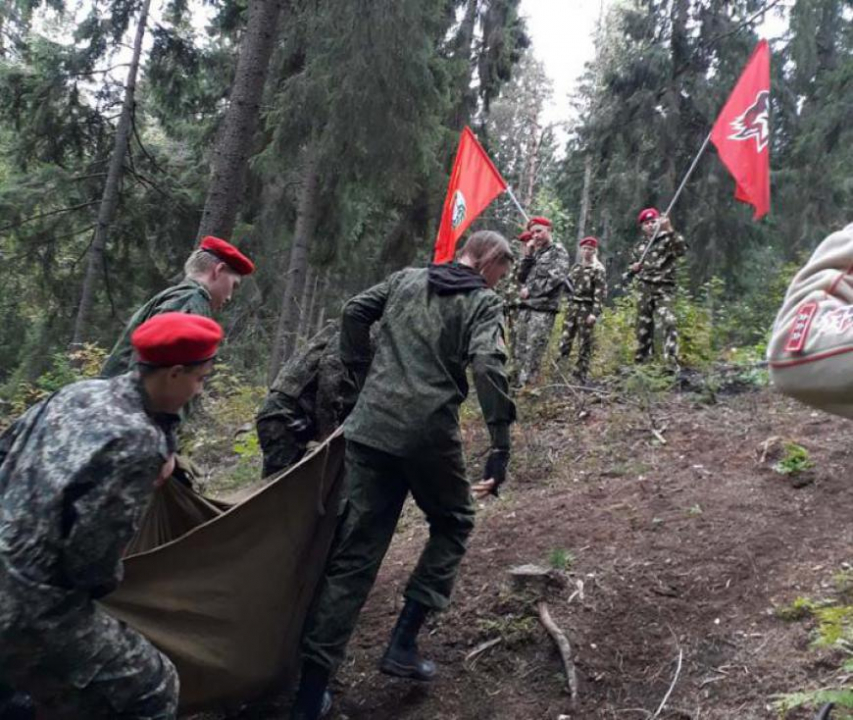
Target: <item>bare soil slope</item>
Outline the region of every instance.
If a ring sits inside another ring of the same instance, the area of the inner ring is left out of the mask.
[[[384,677],[375,669],[400,606],[402,589],[423,545],[427,531],[415,508],[408,509],[350,645],[350,657],[336,680],[334,720],[514,720],[603,718],[625,720],[652,718],[671,685],[673,690],[659,718],[748,719],[779,717],[769,704],[775,694],[829,684],[835,663],[810,647],[808,624],[782,621],[773,610],[799,596],[819,597],[833,573],[850,557],[853,505],[853,425],[760,391],[743,393],[706,407],[687,395],[668,395],[652,411],[664,445],[651,432],[649,409],[612,399],[580,408],[576,397],[529,397],[521,403],[523,417],[516,430],[513,477],[501,499],[483,503],[450,611],[432,623],[420,645],[441,664],[440,680],[428,687]],[[558,652],[535,616],[531,603],[509,590],[506,571],[516,564],[569,560],[564,583],[547,592],[552,615],[571,641],[580,681],[580,701],[573,706],[566,691]],[[771,470],[783,441],[793,439],[808,449],[815,467],[793,480]],[[247,709],[244,718],[286,718],[288,701],[284,698]],[[485,433],[473,422],[467,436],[473,470],[479,471],[478,453],[485,447]],[[473,650],[498,637],[499,641],[470,659]],[[793,712],[790,719],[810,717],[808,713]]]

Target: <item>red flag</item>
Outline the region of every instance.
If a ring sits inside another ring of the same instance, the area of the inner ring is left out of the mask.
[[[754,209],[753,219],[758,219],[767,213],[770,207],[769,126],[770,94],[770,53],[767,41],[762,39],[758,44],[727,102],[716,121],[711,133],[711,139],[718,151],[720,157],[736,182],[735,199],[752,205]]]
[[[457,241],[471,223],[492,201],[496,196],[506,190],[507,185],[471,130],[466,126],[463,130],[451,175],[435,246],[434,263],[445,263],[453,259]]]

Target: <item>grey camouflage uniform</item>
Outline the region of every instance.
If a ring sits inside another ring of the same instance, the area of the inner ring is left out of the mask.
[[[672,232],[661,232],[645,257],[640,271],[636,274],[639,292],[636,329],[637,345],[635,361],[639,363],[648,360],[654,352],[655,315],[660,319],[664,337],[663,357],[667,362],[678,364],[678,337],[676,320],[672,307],[675,292],[677,260],[685,254],[687,245],[682,235]],[[638,262],[645,248],[647,240],[643,238],[635,247],[632,262]]]
[[[568,303],[561,339],[560,353],[563,358],[570,355],[574,339],[578,336],[580,346],[578,350],[575,375],[583,381],[587,376],[594,348],[594,334],[595,326],[590,326],[586,321],[591,314],[599,319],[603,309],[603,303],[607,292],[605,270],[601,263],[597,261],[588,265],[578,262],[572,267],[569,276],[574,292]]]
[[[338,324],[329,324],[312,338],[305,349],[296,353],[282,366],[256,417],[256,426],[264,457],[263,473],[265,477],[285,469],[299,461],[304,455],[309,442],[324,439],[336,429],[344,419],[348,405],[343,394],[344,367],[340,359]]]
[[[178,678],[172,663],[142,636],[105,612],[94,601],[117,587],[123,575],[122,555],[148,502],[161,467],[174,448],[175,416],[152,416],[146,409],[141,382],[135,372],[107,380],[89,380],[71,384],[29,410],[0,437],[0,683],[31,694],[51,718],[129,720],[169,720],[177,715]]]
[[[561,245],[553,242],[546,247],[538,249],[530,256],[525,256],[521,261],[518,273],[518,283],[528,290],[529,296],[521,301],[515,337],[515,359],[518,385],[523,386],[535,378],[548,346],[564,288],[566,287],[570,264],[567,252]]]

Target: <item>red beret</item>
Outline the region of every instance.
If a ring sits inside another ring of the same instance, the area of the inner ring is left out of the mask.
[[[521,242],[523,243],[527,243],[531,238],[532,237],[532,233],[528,231],[524,231],[519,235],[517,239]]]
[[[587,247],[598,248],[598,241],[596,237],[588,236],[579,241],[579,247]]]
[[[212,236],[207,236],[202,239],[200,249],[211,253],[217,257],[223,262],[240,275],[248,275],[254,272],[255,266],[253,262],[228,242],[219,238]]]
[[[198,315],[176,312],[169,312],[154,316],[140,325],[132,334],[131,341],[140,362],[162,367],[197,364],[213,358],[223,337],[222,328],[212,319]]]
[[[657,219],[660,214],[656,208],[651,207],[644,209],[639,213],[638,218],[638,224],[641,224],[645,221],[649,219]]]
[[[551,229],[552,223],[548,218],[541,216],[535,216],[537,217],[532,217],[528,220],[527,225],[528,230],[535,225],[541,225]]]

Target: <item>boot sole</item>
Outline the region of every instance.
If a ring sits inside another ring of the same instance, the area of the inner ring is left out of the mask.
[[[389,659],[383,659],[380,665],[380,672],[392,676],[405,679],[411,679],[423,682],[431,682],[435,677],[436,673],[427,676],[417,671],[417,668],[401,664]]]

